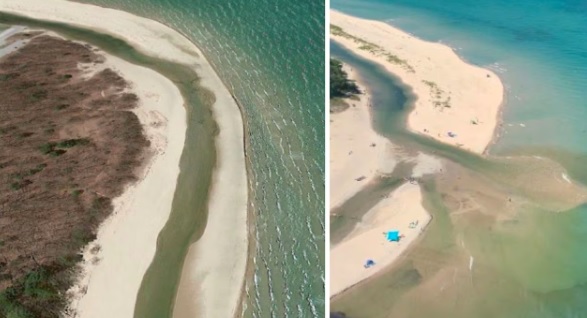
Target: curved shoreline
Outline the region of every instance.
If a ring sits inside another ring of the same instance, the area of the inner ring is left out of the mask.
[[[101,7],[58,0],[40,3],[34,0],[20,1],[7,1],[0,2],[0,10],[29,17],[35,19],[64,23],[113,35],[122,39],[141,52],[147,55],[188,65],[201,77],[199,81],[201,85],[215,93],[215,101],[213,107],[213,115],[219,128],[219,134],[215,137],[217,150],[219,154],[213,176],[212,188],[208,203],[208,221],[206,230],[200,239],[202,243],[213,239],[217,245],[219,240],[228,237],[222,243],[229,244],[234,243],[231,250],[236,251],[227,255],[218,255],[217,249],[209,244],[192,244],[186,259],[180,285],[184,286],[201,282],[197,281],[214,269],[215,280],[203,282],[206,293],[197,292],[198,304],[193,301],[196,297],[194,288],[184,292],[179,287],[177,295],[185,295],[189,297],[179,296],[175,306],[181,306],[182,298],[186,302],[184,308],[191,311],[197,311],[206,316],[212,316],[220,311],[224,312],[235,311],[239,304],[244,278],[247,255],[247,179],[243,141],[245,137],[242,129],[243,125],[241,114],[229,91],[223,84],[197,47],[177,32],[157,22],[132,15],[125,12]],[[109,299],[115,300],[123,307],[123,311],[105,308],[99,309],[108,311],[100,315],[112,317],[127,317],[133,315],[137,292],[125,293],[122,297],[113,288],[104,291],[93,302],[93,306],[99,307],[104,303],[111,303]],[[148,267],[154,254],[155,243],[159,230],[149,236],[149,244],[145,244],[146,239],[139,242],[153,248],[149,255],[138,255]],[[230,227],[233,235],[215,237],[223,233],[212,230],[213,226],[227,226],[226,219],[233,221]],[[234,306],[205,306],[221,299],[225,304],[227,291],[233,300]],[[191,264],[198,258],[207,259],[207,264],[200,263],[192,268]],[[135,263],[129,269],[144,273]],[[131,289],[137,291],[141,285],[135,282]],[[221,201],[226,197],[234,198],[230,203]],[[186,277],[186,271],[200,275]],[[116,274],[123,278],[122,271],[118,268]],[[232,264],[229,268],[220,266],[227,263]],[[233,283],[235,279],[242,281],[240,285]],[[160,230],[165,222],[157,226]],[[219,285],[230,290],[222,290]],[[182,314],[176,312],[175,316]]]
[[[489,70],[466,62],[451,48],[444,44],[425,41],[383,22],[358,18],[330,9],[332,39],[361,57],[382,65],[388,71],[401,78],[403,82],[410,86],[418,97],[413,109],[408,118],[408,128],[415,133],[480,154],[484,153],[494,138],[505,94],[504,86],[497,75]]]

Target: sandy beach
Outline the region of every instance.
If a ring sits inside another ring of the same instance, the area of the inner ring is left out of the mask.
[[[371,60],[384,66],[387,70],[401,78],[404,83],[410,86],[417,97],[414,110],[410,114],[408,120],[408,128],[417,133],[426,135],[443,142],[477,153],[483,153],[493,138],[504,94],[504,87],[496,74],[489,70],[466,63],[449,46],[424,41],[382,22],[362,19],[350,16],[331,10],[331,34],[333,40],[364,58]]]
[[[0,11],[17,14],[36,19],[66,23],[94,30],[121,38],[145,54],[185,64],[193,68],[201,77],[201,85],[214,93],[216,98],[212,112],[220,130],[216,140],[218,155],[209,205],[208,223],[200,244],[193,244],[185,263],[175,308],[174,316],[230,317],[237,309],[244,278],[247,255],[247,184],[244,154],[242,120],[238,107],[225,87],[199,49],[182,35],[162,24],[117,10],[60,0],[45,1],[25,0],[0,0]],[[138,290],[144,274],[155,254],[157,237],[169,216],[179,170],[179,162],[184,144],[187,121],[183,98],[171,81],[151,70],[130,64],[114,57],[108,57],[108,63],[133,85],[133,91],[139,96],[141,106],[136,111],[156,153],[148,167],[143,178],[115,200],[115,212],[100,228],[97,240],[88,246],[87,251],[98,244],[101,249],[97,255],[86,253],[85,275],[76,289],[81,292],[70,306],[79,313],[76,317],[132,317]],[[228,227],[232,235],[223,235]],[[220,255],[227,248],[232,252]],[[231,197],[230,203],[221,198]],[[100,259],[92,266],[94,258]],[[212,241],[216,244],[202,244]]]
[[[350,107],[344,111],[330,115],[330,183],[331,187],[330,206],[331,210],[343,203],[355,194],[378,175],[392,172],[395,166],[394,148],[391,142],[374,131],[372,125],[368,92],[362,86],[363,94],[358,96],[360,100],[347,99],[346,102]],[[350,78],[358,79],[357,74],[349,67],[345,65],[344,69]]]

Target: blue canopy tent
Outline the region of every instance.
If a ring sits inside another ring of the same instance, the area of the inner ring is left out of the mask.
[[[391,242],[394,241],[398,242],[400,240],[400,236],[399,231],[389,231],[386,233],[387,239],[387,240]]]

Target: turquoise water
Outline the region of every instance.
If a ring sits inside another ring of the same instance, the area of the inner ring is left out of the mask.
[[[248,284],[245,304],[247,317],[323,317],[324,311],[324,106],[324,2],[307,0],[294,2],[282,0],[231,1],[139,0],[96,0],[87,2],[119,9],[160,21],[181,32],[197,44],[216,69],[222,79],[244,107],[246,120],[250,130],[250,145],[249,162],[252,171],[251,184],[253,191],[251,197],[255,226],[254,276]]]
[[[492,220],[490,215],[474,215],[466,217],[451,216],[445,198],[451,192],[439,192],[432,186],[424,186],[425,205],[433,216],[433,222],[421,241],[390,272],[336,300],[332,308],[346,312],[352,317],[587,317],[585,298],[587,294],[587,259],[584,255],[584,243],[587,239],[587,207],[583,205],[558,214],[539,207],[519,208],[510,222]],[[353,15],[386,21],[425,39],[450,44],[466,60],[492,69],[499,73],[507,88],[503,135],[489,151],[495,155],[518,153],[547,155],[563,164],[576,181],[586,184],[584,168],[586,148],[584,119],[587,108],[587,92],[583,89],[587,83],[587,4],[583,1],[550,1],[534,2],[478,1],[473,4],[460,1],[447,2],[425,1],[359,1],[333,0],[334,8]],[[375,128],[396,141],[402,135],[388,127],[401,115],[402,101],[389,87],[399,85],[394,77],[382,74],[379,67],[350,54],[332,45],[333,53],[352,65],[365,79],[373,94],[379,96],[374,102],[376,109]],[[491,174],[480,165],[482,161],[471,158],[466,168]],[[474,271],[469,270],[469,255],[461,255],[462,243],[475,259]],[[448,159],[464,164],[465,156],[457,154]],[[435,285],[434,281],[446,282],[454,288]],[[419,148],[426,149],[430,146],[420,143]]]

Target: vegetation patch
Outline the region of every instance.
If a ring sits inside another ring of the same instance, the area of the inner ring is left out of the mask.
[[[61,295],[61,290],[70,284],[69,268],[56,264],[51,266],[39,266],[16,281],[9,287],[0,293],[0,317],[13,318],[60,317],[61,311],[65,304],[65,300]]]
[[[384,57],[387,62],[394,64],[399,65],[407,71],[411,73],[415,73],[415,69],[405,60],[387,51],[378,45],[367,41],[358,37],[352,35],[344,31],[341,27],[331,24],[330,29],[331,34],[335,36],[339,36],[353,41],[359,45],[359,49],[362,50],[367,51],[376,56]]]
[[[441,111],[446,108],[452,108],[451,101],[451,96],[446,96],[445,92],[441,89],[439,87],[435,82],[424,80],[421,81],[430,88],[430,100],[432,104],[433,104],[435,108],[439,108]]]
[[[351,98],[358,99],[357,94],[361,93],[355,81],[348,79],[348,74],[344,71],[342,62],[335,59],[330,59],[330,112],[333,113],[343,111],[350,106],[344,100]]]
[[[103,58],[79,43],[37,33],[29,42],[18,50],[0,59],[0,113],[9,115],[0,117],[0,224],[8,225],[0,227],[0,318],[62,318],[66,302],[66,292],[73,284],[82,248],[95,238],[98,226],[113,210],[112,199],[120,195],[128,183],[136,179],[137,169],[141,167],[145,149],[149,146],[138,117],[130,110],[138,106],[136,94],[124,93],[129,86],[123,78],[111,69],[102,70],[89,77],[82,77],[78,64],[98,62]]]

